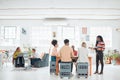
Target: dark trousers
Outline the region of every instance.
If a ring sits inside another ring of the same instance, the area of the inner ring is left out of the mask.
[[[14,62],[15,66],[16,67],[24,67],[25,62],[23,57],[16,57],[18,58],[14,58],[15,64]]]
[[[73,62],[62,62],[62,61],[59,63],[71,63],[71,73],[73,69]]]
[[[98,72],[99,62],[100,60],[101,66],[101,72],[103,72],[104,65],[103,58],[103,52],[101,51],[97,51],[96,54],[96,72]]]
[[[31,58],[31,65],[33,65],[34,67],[35,62],[40,61],[42,60],[39,58]]]

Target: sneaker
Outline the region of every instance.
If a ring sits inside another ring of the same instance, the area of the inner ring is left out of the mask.
[[[95,73],[94,71],[94,74],[98,74],[97,70]]]
[[[103,73],[104,72],[100,72],[99,75],[102,75]]]

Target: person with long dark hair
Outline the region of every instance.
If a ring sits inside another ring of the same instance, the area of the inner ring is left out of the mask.
[[[105,49],[105,44],[102,36],[98,35],[96,40],[96,44],[94,49],[96,52],[96,70],[94,74],[104,74],[103,73],[104,64],[103,59],[103,54],[104,56],[103,52]],[[99,65],[99,60],[101,64],[101,69],[100,73],[99,73],[98,69]]]
[[[103,52],[105,49],[105,44],[102,36],[98,35],[100,36],[97,36],[96,45],[95,49],[96,53],[96,70],[94,74],[97,74],[98,72],[99,62],[100,60],[101,66],[101,72],[98,74],[103,74],[103,69],[104,65],[103,58]]]
[[[21,51],[20,47],[17,47],[13,55],[13,58],[12,62],[14,65],[14,61],[17,59],[18,55],[22,52]]]

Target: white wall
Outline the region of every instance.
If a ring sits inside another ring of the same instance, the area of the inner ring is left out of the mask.
[[[116,31],[116,30],[115,26],[113,29],[113,33],[112,38],[113,36],[113,41],[112,44],[113,42],[113,47],[114,49],[118,49],[120,52],[120,32]]]
[[[22,47],[24,43],[26,45],[27,45],[31,43],[31,36],[30,38],[31,32],[31,28],[29,27],[41,27],[41,26],[43,27],[48,25],[48,27],[52,25],[56,25],[56,23],[60,25],[66,25],[68,24],[72,26],[77,26],[81,27],[85,26],[89,28],[90,27],[98,27],[96,26],[101,27],[111,27],[113,28],[112,37],[113,37],[112,40],[113,41],[112,44],[113,42],[112,47],[114,49],[120,49],[120,32],[118,32],[117,33],[116,28],[120,27],[120,25],[119,20],[70,20],[58,21],[54,21],[50,22],[52,21],[47,22],[49,21],[37,20],[0,20],[0,26],[15,26],[26,29],[27,30],[27,34],[25,35],[21,34],[20,40],[22,41],[20,43]]]

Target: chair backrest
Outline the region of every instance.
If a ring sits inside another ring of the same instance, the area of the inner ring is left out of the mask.
[[[41,59],[44,61],[48,60],[49,56],[49,54],[44,54],[43,58]]]
[[[28,60],[29,59],[29,55],[26,51],[25,53],[22,53],[25,60]]]
[[[71,64],[73,63],[68,62],[70,63],[66,62],[61,62],[60,65],[60,72],[71,72],[71,66],[72,68]]]
[[[43,58],[41,59],[45,62],[45,66],[48,66],[49,64],[49,54],[45,54]]]

